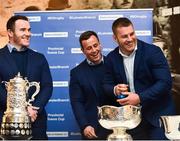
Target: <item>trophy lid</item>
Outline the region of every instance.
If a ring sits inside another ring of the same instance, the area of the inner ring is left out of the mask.
[[[10,79],[10,82],[13,83],[24,83],[25,80],[24,80],[20,74],[20,72],[18,72],[18,74],[12,79]]]

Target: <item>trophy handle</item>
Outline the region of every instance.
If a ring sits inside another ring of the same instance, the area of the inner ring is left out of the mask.
[[[5,85],[6,89],[8,86],[9,82],[5,81],[0,82]]]
[[[34,93],[31,97],[31,99],[29,99],[27,104],[30,106],[32,106],[31,102],[34,101],[35,97],[39,92],[40,91],[40,87],[39,82],[30,82],[29,85],[28,89],[29,88],[33,86],[37,87],[36,88],[36,91]]]
[[[165,130],[165,133],[170,133],[171,131],[170,132],[170,127],[168,122],[169,118],[168,116],[161,116],[160,119],[160,126],[162,127],[163,126]]]

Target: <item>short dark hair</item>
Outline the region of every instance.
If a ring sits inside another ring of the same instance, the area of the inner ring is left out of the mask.
[[[99,42],[98,34],[97,36],[96,32],[92,31],[86,31],[84,32],[80,35],[79,42],[81,46],[81,48],[83,48],[82,41],[85,40],[89,39],[93,34],[97,39]]]
[[[11,29],[9,30],[14,31],[15,23],[17,20],[21,19],[22,20],[29,21],[27,17],[22,15],[16,15],[12,16],[7,22],[6,27],[7,30]]]
[[[126,27],[130,25],[134,26],[133,25],[132,23],[128,18],[124,17],[122,17],[117,19],[113,22],[112,26],[112,30],[114,34],[116,33],[116,29],[119,27]]]

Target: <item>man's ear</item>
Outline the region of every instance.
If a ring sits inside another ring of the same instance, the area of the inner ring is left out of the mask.
[[[114,34],[113,37],[113,38],[115,42],[117,42],[117,38]]]
[[[82,47],[81,46],[81,50],[84,54],[84,51]]]
[[[14,34],[12,30],[8,29],[7,32],[9,37],[13,37],[13,33]]]

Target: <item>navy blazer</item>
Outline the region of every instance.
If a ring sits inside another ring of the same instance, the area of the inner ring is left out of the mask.
[[[27,71],[27,80],[30,82],[34,81],[39,82],[40,82],[40,92],[36,95],[35,100],[32,104],[32,105],[40,108],[38,111],[38,117],[40,117],[33,123],[36,124],[46,125],[46,117],[45,106],[50,98],[52,94],[52,88],[53,90],[52,83],[52,79],[48,63],[44,56],[45,55],[43,55],[32,50],[28,48],[28,52]],[[0,117],[1,119],[3,113],[6,109],[6,90],[4,84],[2,84],[2,81],[6,81],[9,82],[9,80],[14,78],[18,73],[18,70],[15,62],[9,51],[7,46],[3,47],[5,48],[0,49],[0,83],[1,81],[0,88]],[[29,89],[29,91],[28,96],[31,97],[34,91],[34,87],[33,87]]]
[[[141,103],[142,109],[142,116],[154,126],[159,126],[159,120],[160,116],[164,115],[168,115],[175,114],[175,111],[171,93],[172,82],[170,73],[167,61],[162,52],[160,48],[154,45],[151,45],[139,40],[137,42],[137,49],[135,57],[134,68],[134,78],[135,92],[139,95]],[[118,84],[123,83],[127,84],[127,79],[125,73],[123,62],[123,57],[119,53],[119,47],[118,47],[108,54],[106,64],[106,71],[103,88],[104,88],[106,94],[110,96],[115,98],[113,90],[114,86]]]
[[[70,71],[70,83],[69,92],[72,108],[76,119],[78,123],[81,130],[82,132],[86,126],[90,125],[97,129],[99,122],[98,124],[97,106],[100,106],[109,103],[105,103],[106,99],[107,98],[103,96],[99,96],[98,91],[97,93],[96,83],[94,78],[93,73],[89,67],[89,66],[86,60],[85,59],[82,63]],[[103,74],[105,73],[103,72],[102,72]]]

